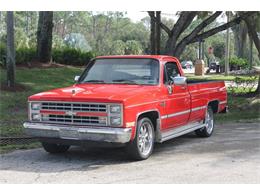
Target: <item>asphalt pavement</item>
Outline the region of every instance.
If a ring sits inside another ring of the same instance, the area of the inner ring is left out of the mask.
[[[74,147],[64,154],[52,155],[45,152],[42,148],[26,150],[17,150],[0,156],[0,183],[260,183],[260,127],[258,123],[230,123],[228,124],[216,125],[214,135],[209,138],[197,138],[194,133],[170,140],[161,144],[156,144],[154,153],[148,160],[142,161],[133,161],[129,160],[124,150],[120,148],[89,148],[83,149],[78,147]]]

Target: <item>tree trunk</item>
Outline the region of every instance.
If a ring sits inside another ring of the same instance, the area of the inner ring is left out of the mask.
[[[41,62],[47,63],[51,61],[52,40],[53,19],[53,12],[46,11],[42,11],[40,12],[39,13],[38,27],[37,34],[37,50],[38,60]]]
[[[151,18],[150,21],[150,45],[151,49],[150,50],[150,54],[156,54],[156,38],[155,40],[156,34],[156,29],[155,20],[151,19],[155,17],[155,12],[153,11],[149,11],[149,14]]]
[[[29,13],[30,12],[26,11],[26,34],[29,38]]]
[[[246,18],[245,21],[247,25],[249,35],[252,39],[255,45],[257,50],[258,50],[258,56],[260,60],[260,41],[258,37],[258,35],[256,29],[256,25],[252,18]]]
[[[255,92],[256,95],[260,95],[260,75],[258,78],[258,84],[257,88]]]
[[[250,70],[252,68],[253,60],[253,41],[251,37],[249,35],[249,60]]]
[[[232,30],[234,34],[235,48],[235,52],[237,57],[242,58],[246,58],[246,51],[245,53],[247,38],[247,28],[244,22],[243,21],[238,25],[233,27]]]
[[[8,11],[7,14],[7,21],[6,19],[7,25],[7,55],[6,59],[7,75],[7,83],[8,87],[14,87],[15,83],[15,54],[14,37],[14,17],[13,12]]]
[[[189,12],[183,11],[185,12],[181,12],[180,16],[176,23],[172,29],[170,33],[168,33],[169,37],[166,43],[166,45],[165,50],[167,55],[171,55],[174,56],[179,57],[180,55],[184,50],[187,44],[182,41],[179,41],[178,46],[177,43],[179,37],[188,27],[190,25],[197,14],[197,12],[191,11],[193,12]],[[185,40],[186,36],[185,38],[182,40]]]
[[[160,11],[156,11],[156,54],[158,54],[159,56],[160,52],[160,46],[161,30],[160,24],[161,22],[161,13]]]

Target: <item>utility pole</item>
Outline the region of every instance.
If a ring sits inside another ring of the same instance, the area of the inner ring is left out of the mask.
[[[229,55],[230,41],[229,28],[227,28],[226,35],[226,41],[225,56],[225,76],[228,76],[229,74]],[[227,22],[231,21],[230,20],[230,11],[228,11],[227,14]]]

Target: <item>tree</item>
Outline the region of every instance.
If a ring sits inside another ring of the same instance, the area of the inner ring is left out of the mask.
[[[222,40],[217,40],[212,42],[212,46],[214,50],[214,55],[221,60],[222,59],[224,58],[225,52],[225,42]]]
[[[260,59],[260,42],[256,28],[257,28],[256,24],[253,17],[249,17],[245,19],[245,21],[247,25],[249,35],[252,39],[258,51],[258,56]]]
[[[115,42],[114,40],[110,51],[110,55],[124,55],[125,53],[126,44],[121,40],[116,40]]]
[[[125,54],[128,55],[140,55],[142,52],[142,47],[138,41],[132,40],[128,40],[126,43]]]
[[[14,38],[14,16],[13,12],[9,12],[11,11],[7,12],[7,17],[6,21],[7,25],[7,55],[6,59],[7,73],[7,86],[10,87],[14,87],[15,83],[15,55]]]
[[[156,20],[151,20],[150,25],[150,50],[151,54],[155,54],[156,52],[156,39],[155,41],[156,33],[156,28],[155,26]],[[150,17],[153,18],[155,18],[155,13],[154,11],[150,11],[148,12]]]
[[[216,18],[220,16],[223,12],[218,11],[212,14],[207,17],[204,16],[205,14],[200,12],[190,11],[179,12],[179,17],[177,21],[174,26],[170,28],[164,24],[165,23],[160,22],[160,26],[168,35],[168,39],[165,48],[165,53],[169,55],[173,55],[179,57],[186,47],[189,44],[201,41],[209,37],[240,23],[244,19],[250,16],[255,14],[257,12],[246,12],[236,17],[229,22],[218,26],[206,31],[204,31],[208,26],[216,20]],[[190,25],[194,19],[202,14],[205,19],[194,28],[190,33],[180,40],[181,36]],[[156,22],[156,19],[154,15],[149,15],[151,19]]]
[[[161,33],[160,23],[161,21],[161,13],[160,11],[156,11],[156,54],[160,54],[160,49]]]
[[[232,30],[234,34],[235,49],[236,53],[235,53],[237,57],[242,58],[246,58],[246,51],[245,53],[246,48],[247,34],[247,27],[244,21],[243,20],[240,24],[232,27]]]
[[[257,49],[258,53],[258,56],[260,60],[260,40],[258,36],[257,30],[255,29],[257,29],[257,25],[254,19],[254,17],[249,17],[245,19],[246,24],[248,29],[248,32],[250,37],[253,41]],[[255,92],[258,96],[260,93],[260,76],[259,76],[257,89],[256,90]]]
[[[159,11],[148,11],[149,16],[154,19],[152,20],[150,20],[150,40],[151,54],[160,54],[160,47],[161,33],[161,29],[160,25],[161,21],[161,12]]]
[[[51,58],[52,42],[52,38],[53,20],[53,12],[46,11],[43,11],[39,12],[38,28],[37,33],[37,52],[38,60],[41,62],[50,62]]]

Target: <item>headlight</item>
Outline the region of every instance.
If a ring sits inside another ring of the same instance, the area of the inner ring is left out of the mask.
[[[110,112],[113,113],[120,113],[121,111],[121,106],[119,105],[110,105]]]
[[[32,102],[31,105],[31,109],[34,110],[40,110],[41,106],[41,103],[36,103]]]
[[[40,121],[41,117],[41,114],[37,113],[33,113],[31,116],[32,121]]]
[[[110,124],[116,126],[121,125],[121,117],[117,116],[114,116],[110,118]]]

